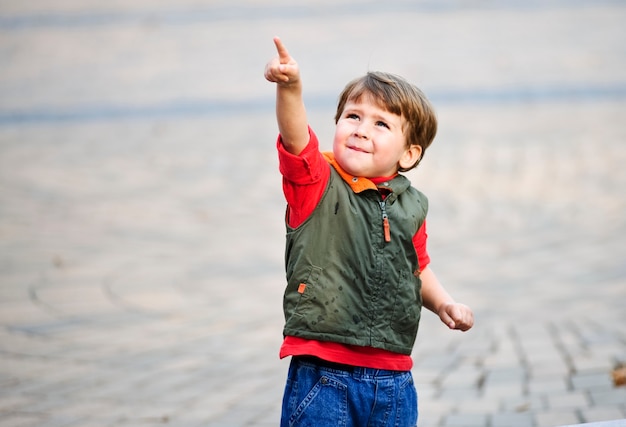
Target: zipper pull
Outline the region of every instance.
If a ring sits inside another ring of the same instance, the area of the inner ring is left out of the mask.
[[[391,239],[390,236],[389,222],[387,216],[383,217],[383,224],[385,240],[386,242],[390,242]]]
[[[390,242],[391,240],[390,233],[390,229],[388,217],[386,210],[386,205],[385,201],[380,201],[382,202],[379,202],[382,213],[383,225],[384,236],[385,242]]]

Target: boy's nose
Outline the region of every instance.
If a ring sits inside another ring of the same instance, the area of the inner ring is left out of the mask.
[[[355,130],[355,136],[359,137],[360,138],[367,138],[367,130],[364,124],[361,124],[357,126]]]

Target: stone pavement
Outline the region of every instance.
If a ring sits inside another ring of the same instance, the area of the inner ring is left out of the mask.
[[[612,0],[459,2],[453,1],[211,1],[173,0],[0,2],[0,423],[1,427],[218,426],[276,426],[288,360],[278,360],[282,321],[283,200],[274,146],[273,87],[262,79],[262,69],[273,52],[272,35],[280,34],[302,67],[311,122],[324,142],[331,140],[334,102],[345,82],[369,69],[382,69],[406,76],[429,93],[440,115],[440,133],[419,169],[408,175],[430,198],[429,235],[433,269],[456,298],[475,308],[476,328],[465,334],[449,331],[426,312],[414,354],[414,373],[420,398],[420,427],[542,427],[622,419],[609,425],[626,425],[626,386],[615,386],[610,373],[626,360],[626,124],[626,4]]]

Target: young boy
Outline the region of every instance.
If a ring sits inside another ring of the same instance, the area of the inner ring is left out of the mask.
[[[450,329],[469,330],[473,324],[473,314],[469,307],[455,302],[442,286],[428,265],[425,224],[427,198],[411,186],[407,178],[397,173],[415,168],[435,136],[437,126],[434,111],[423,93],[400,77],[374,71],[349,83],[341,94],[335,118],[336,126],[332,153],[320,153],[317,138],[308,125],[298,65],[279,39],[274,38],[278,56],[266,64],[266,80],[276,83],[276,114],[280,134],[277,145],[287,207],[286,273],[288,282],[284,296],[285,328],[280,357],[292,356],[283,401],[281,426],[415,426],[417,422],[417,396],[411,374],[412,360],[410,356],[416,336],[422,305],[436,314]]]

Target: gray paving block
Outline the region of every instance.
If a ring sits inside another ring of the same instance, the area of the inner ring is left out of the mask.
[[[535,394],[518,397],[516,396],[503,399],[502,406],[502,410],[505,412],[536,412],[545,411],[547,407],[546,397]]]
[[[606,372],[611,370],[615,362],[614,358],[612,356],[608,356],[601,354],[596,354],[592,352],[586,352],[582,354],[575,354],[571,356],[573,366],[576,372],[581,373]]]
[[[604,390],[613,388],[613,382],[609,371],[604,372],[590,373],[583,372],[575,374],[570,377],[571,384],[575,390],[588,390],[595,389]]]
[[[480,393],[478,389],[473,387],[456,387],[452,388],[442,388],[438,396],[439,399],[444,400],[460,401],[462,399],[475,399],[479,397]]]
[[[626,401],[626,387],[620,387],[609,390],[591,390],[590,395],[592,403],[596,406],[615,405],[624,404]]]
[[[492,398],[485,396],[480,397],[475,399],[467,398],[460,400],[457,404],[456,409],[459,413],[470,414],[488,414],[498,412],[501,406],[501,400],[497,398]]]
[[[534,363],[529,369],[532,378],[546,380],[544,379],[563,378],[569,376],[572,370],[571,367],[567,364],[560,361],[551,363],[547,362]]]
[[[441,381],[441,386],[450,388],[461,387],[466,387],[470,386],[478,388],[480,382],[484,375],[481,369],[473,367],[474,368],[456,369],[448,370],[446,376]]]
[[[615,420],[622,419],[626,419],[626,414],[623,409],[617,406],[598,406],[590,408],[584,409],[581,412],[584,422],[589,423],[594,422]]]
[[[534,378],[529,380],[527,384],[527,389],[529,393],[534,394],[543,395],[547,395],[557,393],[563,393],[567,391],[568,387],[567,378],[556,378],[538,379]]]
[[[487,383],[483,385],[482,390],[482,396],[486,398],[495,399],[502,401],[508,399],[513,399],[519,397],[523,397],[525,392],[523,383],[517,382],[511,382],[509,383],[499,383],[495,384]]]
[[[534,422],[533,417],[531,413],[525,412],[527,413],[496,413],[492,415],[490,427],[534,427]]]
[[[522,384],[526,379],[528,375],[527,371],[524,367],[520,366],[512,366],[514,367],[488,369],[486,370],[485,379],[485,384],[510,383],[514,382]]]
[[[573,391],[566,393],[555,393],[547,395],[548,408],[552,410],[569,409],[582,409],[590,406],[591,403],[587,393],[579,391]]]
[[[2,423],[3,427],[13,427],[38,426],[46,427],[40,415],[31,414],[25,413],[9,413],[2,416]]]
[[[438,426],[443,417],[456,410],[458,403],[450,400],[432,400],[420,399],[418,403],[418,411],[419,409],[418,422],[418,426]]]
[[[446,416],[442,423],[442,427],[484,427],[488,426],[488,416],[479,414],[453,414]]]
[[[585,427],[624,427],[625,424],[626,426],[626,419],[618,419],[616,420],[596,422],[581,424],[576,424],[576,426]],[[573,426],[561,426],[564,427],[576,427],[572,425]]]
[[[535,421],[537,427],[550,427],[574,424],[578,424],[582,421],[578,415],[576,411],[570,411],[556,410],[558,411],[540,412],[535,414]]]

